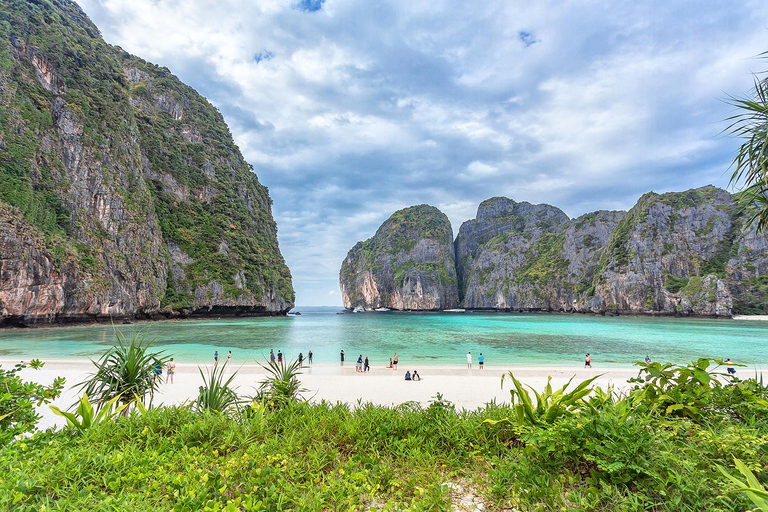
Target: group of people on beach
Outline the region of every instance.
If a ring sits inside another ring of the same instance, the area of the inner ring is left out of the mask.
[[[165,383],[169,383],[169,380],[172,385],[174,382],[174,377],[176,368],[176,364],[172,356],[166,364],[166,375]],[[153,369],[153,376],[155,382],[162,382],[162,378],[163,368],[161,362],[155,359],[155,363]]]
[[[283,363],[283,359],[284,355],[280,349],[275,356],[274,349],[270,349],[270,365],[281,364]],[[304,356],[303,352],[300,352],[297,358],[299,368],[303,368],[304,360]],[[306,360],[309,366],[313,364],[313,353],[311,349],[308,352]]]
[[[473,359],[473,355],[472,357],[471,352],[470,350],[467,354],[466,358],[467,362],[467,367],[468,369],[472,369]],[[479,353],[478,359],[479,369],[483,370],[484,364],[484,357],[483,353]]]

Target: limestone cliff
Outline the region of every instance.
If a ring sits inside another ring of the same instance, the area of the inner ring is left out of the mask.
[[[463,223],[455,242],[458,287],[461,303],[465,308],[517,311],[553,311],[626,314],[728,316],[735,313],[768,313],[768,239],[743,225],[743,216],[732,196],[723,190],[708,186],[679,193],[645,194],[629,212],[599,211],[570,220],[561,210],[549,205],[534,205],[505,198],[492,198],[480,204],[476,218]],[[363,267],[347,264],[351,255],[356,262],[364,244],[358,244],[350,253],[342,269],[342,289],[353,290],[367,299],[345,301],[345,306],[376,306],[367,298],[376,297],[375,289],[387,286],[388,275],[373,280]],[[408,263],[408,259],[390,251],[390,259]],[[399,273],[407,273],[412,267],[404,266]]]
[[[476,218],[463,224],[456,240],[457,261],[459,262],[460,290],[465,307],[475,309],[572,310],[574,302],[585,299],[600,260],[601,252],[613,229],[624,213],[601,211],[585,215],[572,221],[560,210],[551,206],[516,202],[506,198],[492,198],[481,203]]]
[[[596,277],[594,298],[582,306],[594,311],[613,310],[622,312],[720,316],[728,316],[733,313],[765,311],[767,296],[750,298],[746,294],[765,280],[768,263],[768,241],[743,225],[742,215],[732,196],[725,191],[710,186],[679,193],[645,194],[618,224],[609,241]]]
[[[105,43],[92,23],[76,4],[68,0],[37,2],[3,0],[0,4],[0,183],[0,324],[26,324],[128,317],[155,317],[203,314],[283,314],[292,306],[293,296],[290,273],[279,251],[269,195],[239,152],[219,111],[169,72]]]
[[[340,284],[344,307],[349,308],[362,307],[369,309],[384,307],[399,310],[436,310],[454,308],[458,303],[458,292],[455,266],[452,229],[448,218],[436,208],[426,205],[420,205],[398,211],[383,223],[372,238],[357,244],[350,250],[342,265],[340,273]]]

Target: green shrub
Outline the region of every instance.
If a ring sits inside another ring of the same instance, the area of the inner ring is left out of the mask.
[[[6,370],[0,367],[0,445],[5,445],[17,435],[34,430],[41,416],[36,411],[35,407],[48,403],[58,397],[63,389],[65,378],[56,377],[52,385],[46,386],[30,381],[25,381],[18,375],[24,368],[40,369],[45,364],[34,358],[30,363],[19,362],[11,369]]]

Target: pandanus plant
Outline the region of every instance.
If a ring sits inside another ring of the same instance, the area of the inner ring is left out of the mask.
[[[91,360],[96,367],[96,371],[78,385],[93,401],[98,410],[110,404],[115,404],[114,399],[126,406],[122,411],[127,416],[131,403],[137,401],[150,406],[155,392],[159,388],[160,380],[156,378],[153,371],[156,364],[164,365],[168,359],[163,352],[150,352],[153,340],[146,340],[146,331],[135,331],[129,340],[116,328],[117,344],[109,350],[97,361]]]

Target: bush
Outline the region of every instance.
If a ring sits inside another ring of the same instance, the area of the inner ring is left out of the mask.
[[[49,403],[60,395],[64,385],[65,379],[60,377],[56,378],[51,386],[46,386],[22,380],[18,374],[25,368],[40,369],[45,364],[35,359],[27,363],[22,362],[17,364],[11,369],[7,370],[0,368],[0,445],[5,445],[17,435],[33,431],[40,418],[34,407]]]

